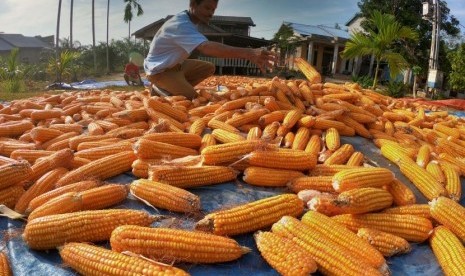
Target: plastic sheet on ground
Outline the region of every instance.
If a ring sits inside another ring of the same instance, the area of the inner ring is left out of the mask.
[[[79,82],[71,83],[70,86],[75,89],[103,89],[110,86],[128,86],[128,84],[124,81],[123,77],[122,80],[118,81],[117,80],[109,81],[98,82],[94,80],[86,80]],[[146,80],[142,80],[145,86],[149,86],[150,84],[151,83]]]
[[[77,275],[72,269],[63,267],[57,250],[42,251],[30,250],[23,242],[21,236],[25,223],[20,221],[14,221],[0,217],[0,232],[1,240],[6,242],[14,274],[18,276],[32,275],[36,276],[65,275]],[[252,186],[241,181],[241,176],[234,182],[189,189],[201,198],[202,213],[206,214],[212,211],[229,207],[286,192],[284,188],[269,188]],[[260,255],[256,248],[252,233],[233,237],[239,244],[252,248],[252,252],[245,255],[238,260],[226,263],[209,265],[191,264],[176,264],[193,275],[213,276],[224,275],[278,275],[276,271],[269,266]],[[424,243],[420,244],[412,243],[412,251],[407,254],[386,258],[393,275],[399,276],[416,275],[440,276],[442,272],[428,244]],[[397,167],[381,156],[379,149],[369,140],[359,137],[342,137],[342,143],[351,143],[355,149],[364,153],[374,164],[391,169],[399,179],[411,187],[416,194],[418,203],[427,203],[427,201],[420,193],[402,174]],[[198,218],[172,213],[168,213],[162,210],[156,210],[143,204],[130,196],[124,203],[114,208],[128,208],[145,210],[153,214],[161,213],[177,217],[176,227],[191,229]],[[108,182],[128,184],[136,178],[130,173],[126,173],[108,180]],[[172,226],[172,219],[155,223],[151,226]],[[109,248],[108,242],[98,244]],[[465,205],[465,200],[462,196],[460,204]]]

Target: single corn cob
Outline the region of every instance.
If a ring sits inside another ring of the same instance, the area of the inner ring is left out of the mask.
[[[81,197],[83,210],[97,210],[107,208],[115,205],[125,200],[128,194],[128,189],[125,185],[117,184],[108,184],[102,186],[79,192],[79,194]]]
[[[292,180],[287,184],[288,187],[292,192],[297,193],[304,190],[316,190],[322,192],[335,192],[332,183],[332,176],[302,176],[304,177],[299,177]]]
[[[262,257],[275,269],[283,276],[298,275],[306,276],[317,271],[317,267],[316,262],[310,257],[304,249],[290,239],[279,236],[271,232],[265,232],[259,231],[253,235],[258,249]]]
[[[240,134],[236,133],[233,133],[225,130],[219,129],[214,129],[211,134],[218,142],[223,143],[229,143],[242,141],[246,140],[246,138]]]
[[[200,119],[195,120],[192,124],[189,129],[189,133],[192,134],[199,135],[197,136],[202,136],[203,133],[205,128],[206,128],[207,124],[203,119],[199,118]]]
[[[361,228],[371,228],[393,234],[412,242],[423,242],[428,238],[432,228],[432,224],[430,220],[422,217],[410,215],[375,213],[368,214],[356,215],[349,214],[337,215],[331,218],[345,226],[352,231],[356,232]]]
[[[331,154],[323,163],[326,165],[341,165],[347,163],[347,162],[351,156],[355,151],[352,145],[350,144],[344,144]]]
[[[438,162],[439,161],[433,160],[431,162],[430,161],[426,167],[426,171],[433,175],[435,179],[441,183],[445,183],[446,181],[445,176]]]
[[[27,208],[26,213],[30,213],[37,208],[56,197],[60,196],[69,192],[79,192],[94,188],[99,185],[98,181],[90,180],[88,181],[83,181],[72,184],[58,188],[54,189],[50,191],[40,195],[30,201]]]
[[[292,147],[296,137],[294,133],[295,132],[288,132],[284,137],[281,143],[282,147],[285,148],[290,148]]]
[[[36,142],[45,142],[60,136],[60,135],[64,134],[63,132],[58,130],[42,127],[36,127],[31,130],[30,135],[31,133],[31,138]]]
[[[462,175],[465,175],[465,161],[461,161],[464,159],[459,159],[452,156],[446,153],[440,153],[439,156],[439,161],[443,161],[447,162],[456,166],[460,169]],[[445,176],[444,179],[443,184],[445,181]]]
[[[288,112],[289,111],[277,110],[261,116],[258,120],[259,123],[261,127],[265,127],[273,122],[282,122]]]
[[[10,265],[9,259],[7,253],[3,252],[0,251],[0,275],[5,276],[11,276],[13,275],[12,272]]]
[[[71,267],[79,273],[83,275],[95,276],[106,275],[116,275],[120,276],[127,275],[145,275],[149,276],[162,275],[175,275],[184,276],[189,274],[180,269],[167,265],[146,260],[138,257],[130,256],[92,245],[84,243],[78,243],[70,242],[59,249],[60,256],[65,264]]]
[[[284,215],[297,217],[302,214],[304,206],[302,201],[295,194],[283,194],[262,199],[235,207],[230,209],[214,212],[207,215],[196,224],[196,229],[202,231],[211,232],[217,235],[224,235],[231,236],[255,231],[270,226],[277,221]]]
[[[317,119],[313,116],[307,115],[303,115],[299,121],[298,122],[298,126],[300,127],[304,127],[311,128],[314,124],[316,120]]]
[[[412,215],[424,217],[428,219],[432,219],[431,218],[430,208],[428,204],[409,204],[411,205],[398,206],[385,209],[382,211],[383,213],[398,214]]]
[[[117,112],[112,114],[113,117],[124,119],[127,119],[133,122],[144,121],[146,121],[148,118],[147,110],[145,108],[141,108],[139,109],[125,110]]]
[[[305,176],[302,172],[293,170],[275,169],[260,167],[251,166],[244,170],[243,177],[244,182],[249,184],[258,186],[275,187],[285,187],[288,182],[296,178]]]
[[[454,233],[444,226],[437,226],[434,230],[429,240],[432,250],[435,256],[445,275],[455,275],[457,276],[462,275],[465,268],[465,249],[461,241],[457,237]]]
[[[337,196],[333,194],[323,193],[319,193],[315,195],[308,197],[307,206],[309,210],[315,211],[324,215],[329,216],[339,215],[344,213],[344,208],[336,204],[336,200]],[[299,195],[303,196],[302,194],[306,193],[310,193],[309,191],[314,192],[316,190],[306,190],[299,192]]]
[[[152,166],[149,170],[149,179],[182,188],[188,188],[221,183],[233,180],[236,178],[236,172],[231,168],[224,166],[203,166],[199,167],[191,166],[164,166]]]
[[[280,123],[278,122],[273,122],[265,127],[263,130],[262,134],[261,139],[265,141],[270,141],[276,138],[277,132],[280,127]]]
[[[29,150],[33,150],[37,149],[37,147],[35,143],[27,143],[16,140],[9,140],[7,141],[0,141],[0,155],[7,156],[11,156],[11,153],[15,151],[16,150],[24,150],[28,149]]]
[[[314,211],[309,211],[304,214],[301,220],[309,228],[309,232],[318,233],[321,237],[322,240],[329,241],[337,244],[362,260],[366,261],[367,263],[383,272],[388,272],[388,268],[384,257],[374,248],[348,229],[326,216]]]
[[[26,132],[26,131],[30,130],[35,126],[29,121],[24,120],[22,121],[5,124],[6,123],[0,124],[0,137],[16,137],[20,136]]]
[[[431,174],[427,171],[419,166],[414,162],[410,160],[404,160],[398,164],[401,171],[420,191],[427,199],[431,200],[437,197],[448,194],[445,187]]]
[[[259,120],[259,118],[269,112],[268,111],[268,110],[264,108],[260,108],[262,109],[252,110],[247,112],[231,118],[225,121],[225,123],[230,125],[234,127],[238,127],[243,125],[246,124],[254,122]]]
[[[67,174],[57,182],[56,186],[59,187],[63,186],[91,178],[102,180],[106,179],[131,170],[131,166],[133,162],[136,158],[135,154],[131,151],[126,151],[108,156],[91,162],[67,173]]]
[[[215,119],[211,119],[208,123],[208,127],[212,129],[220,129],[234,133],[240,133],[240,132],[237,128],[230,125],[222,121]]]
[[[368,228],[360,228],[357,233],[358,236],[366,241],[380,252],[386,257],[390,257],[394,255],[400,254],[404,254],[410,252],[411,247],[408,241],[402,238],[392,234],[377,230]]]
[[[171,105],[167,103],[164,103],[160,101],[153,98],[148,98],[144,103],[145,106],[151,108],[167,115],[180,122],[184,122],[188,120],[188,116],[187,113],[182,111],[175,108]]]
[[[422,145],[419,150],[417,155],[416,162],[420,167],[424,168],[429,164],[430,158],[430,148],[429,146],[425,144],[426,145]]]
[[[260,127],[252,127],[249,131],[247,135],[246,140],[255,140],[260,139],[260,138],[262,135],[262,131]]]
[[[85,142],[80,143],[77,147],[77,152],[98,147],[111,145],[119,142],[123,141],[122,139],[118,138],[110,138],[103,140],[99,141],[95,141]]]
[[[343,123],[338,121],[320,118],[316,118],[314,125],[312,127],[316,129],[326,130],[327,129],[332,128],[336,128],[339,132],[344,129],[345,129],[346,125]]]
[[[465,214],[465,208],[458,203],[451,199],[441,196],[429,202],[431,215],[436,221],[448,228],[460,239],[465,242],[465,221],[462,219]]]
[[[384,127],[384,131],[387,135],[392,136],[393,136],[394,132],[395,132],[395,128],[392,122],[390,121],[386,121]]]
[[[53,215],[69,213],[76,212],[84,210],[82,206],[82,198],[80,194],[76,192],[69,192],[52,199],[49,201],[38,207],[34,210],[28,215],[28,220],[31,221],[37,218]]]
[[[31,168],[33,173],[28,177],[29,182],[33,182],[37,180],[47,172],[56,168],[61,167],[69,168],[74,157],[73,151],[69,149],[64,149],[56,152],[48,156],[38,159]]]
[[[381,147],[381,153],[384,157],[388,159],[396,165],[403,160],[413,161],[408,151],[409,150],[404,148],[399,144],[400,145],[390,144],[386,144],[382,146]]]
[[[321,76],[315,68],[303,59],[301,58],[295,58],[295,63],[297,66],[302,72],[306,77],[310,83],[321,83],[321,80],[322,82]]]
[[[195,149],[199,148],[201,144],[201,136],[197,135],[198,134],[186,133],[167,132],[163,133],[154,133],[146,134],[142,137],[152,141],[165,143],[178,146]]]
[[[21,182],[28,179],[32,174],[32,170],[30,164],[26,161],[18,161],[18,162],[6,164],[0,166],[0,189],[3,189]]]
[[[209,146],[204,148],[201,153],[203,160],[204,165],[211,165],[225,163],[234,162],[240,159],[251,152],[257,148],[272,148],[265,143],[255,140],[246,140],[242,141],[224,144],[216,145]]]
[[[276,150],[270,150],[266,151],[262,150],[258,150],[251,152],[248,158],[250,165],[270,168],[295,170],[302,171],[311,169],[316,166],[317,161],[315,155],[308,153],[304,151],[288,149],[283,149],[281,148]]]
[[[310,132],[308,128],[304,127],[299,127],[299,128],[296,133],[291,148],[295,150],[305,150],[306,147],[310,138]]]
[[[385,186],[387,191],[392,195],[394,204],[400,206],[414,204],[416,203],[416,199],[415,195],[411,189],[406,185],[399,180],[398,179],[394,179],[391,183]]]
[[[132,143],[127,141],[123,141],[121,142],[115,143],[108,145],[93,148],[79,151],[74,154],[75,157],[84,158],[93,161],[93,160],[97,160],[110,155],[118,153],[122,151],[131,151],[132,149]]]
[[[201,146],[199,148],[199,152],[202,152],[203,149],[209,146],[212,146],[217,144],[216,140],[213,136],[212,134],[208,133],[204,135],[203,136],[201,142]]]
[[[359,151],[352,153],[352,154],[349,159],[346,163],[345,165],[350,166],[362,166],[364,162],[364,156],[362,152],[358,152]]]
[[[54,189],[56,181],[69,171],[64,168],[59,167],[48,172],[38,179],[19,199],[14,208],[16,212],[24,214],[26,210],[31,200],[32,200],[38,196]]]
[[[11,209],[15,208],[14,207],[25,192],[24,188],[20,185],[13,185],[6,188],[0,190],[0,205],[4,205]]]
[[[434,130],[438,131],[447,135],[458,139],[459,137],[460,139],[460,132],[456,132],[458,131],[454,128],[452,128],[440,123],[435,123],[433,127]]]
[[[125,225],[117,228],[113,231],[110,239],[112,250],[118,252],[129,251],[134,253],[143,255],[149,258],[168,263],[177,262],[200,263],[217,263],[230,261],[238,259],[243,255],[251,251],[249,248],[240,246],[234,239],[229,238],[198,231],[191,231],[178,229],[162,228],[153,228],[130,225]]]
[[[460,172],[453,167],[454,166],[447,163],[440,163],[440,165],[444,174],[446,180],[445,184],[445,188],[447,192],[449,198],[454,199],[452,200],[458,201],[461,199],[462,189],[460,178]]]
[[[153,141],[146,139],[142,138],[137,141],[134,145],[134,151],[138,158],[149,159],[167,157],[173,158],[182,157],[190,155],[196,155],[198,154],[197,150],[189,148],[173,145],[166,143]]]
[[[63,114],[61,110],[36,110],[31,113],[30,118],[37,121],[42,120],[56,118],[60,118]]]
[[[367,187],[381,187],[390,183],[394,180],[394,174],[389,169],[383,168],[358,168],[354,169],[350,169],[341,171],[335,174],[332,179],[333,181],[333,187],[337,192],[341,192],[346,191],[351,189]]]
[[[83,129],[83,126],[79,124],[52,124],[54,125],[50,125],[49,128],[54,129],[61,131],[65,133],[69,132],[73,132],[82,133]]]
[[[338,130],[334,128],[330,128],[326,130],[325,138],[325,142],[326,146],[329,150],[336,151],[341,145],[340,136]]]
[[[200,209],[200,198],[197,196],[183,189],[170,185],[144,179],[134,180],[130,185],[130,192],[138,198],[146,201],[150,204],[155,207],[177,212],[185,212],[183,213],[198,212]]]
[[[287,113],[283,120],[282,126],[288,129],[290,129],[298,122],[302,115],[302,111],[298,109],[293,109]]]
[[[283,216],[279,221],[273,224],[272,228],[272,232],[282,237],[289,238],[295,242],[307,252],[316,262],[320,271],[325,274],[330,275],[382,275],[380,271],[368,264],[367,261],[355,256],[353,252],[337,244],[325,237],[322,239],[320,232],[314,230],[307,225],[301,222],[297,219],[289,216]]]
[[[332,176],[338,172],[339,172],[343,170],[360,168],[356,166],[340,165],[333,165],[317,164],[309,173],[310,176]]]
[[[361,214],[366,213],[377,211],[390,207],[392,205],[393,199],[392,195],[389,192],[382,189],[369,187],[367,188],[358,188],[345,191],[339,194],[335,200],[334,203],[342,209],[343,213],[357,214]]]
[[[51,249],[69,242],[95,242],[109,239],[112,231],[118,226],[128,224],[135,225],[148,226],[160,217],[152,216],[145,212],[141,211],[122,209],[109,209],[107,210],[96,210],[62,214],[46,216],[32,220],[27,223],[23,234],[23,238],[26,244],[32,249],[42,250]]]
[[[40,143],[40,148],[44,149],[48,149],[50,146],[59,142],[65,143],[62,141],[66,141],[65,145],[68,146],[68,142],[70,138],[80,135],[80,133],[74,132],[66,132],[59,136],[42,143]]]

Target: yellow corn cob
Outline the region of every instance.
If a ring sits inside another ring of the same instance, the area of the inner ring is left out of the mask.
[[[36,144],[32,143],[27,143],[21,142],[17,140],[12,140],[14,141],[0,141],[0,155],[6,156],[10,156],[12,155],[10,154],[16,150],[27,150],[25,149],[33,150],[37,149]]]
[[[427,164],[426,168],[426,172],[427,171],[432,175],[433,175],[435,179],[441,183],[445,183],[446,181],[444,174],[442,170],[439,165],[439,163],[435,160],[432,161]]]
[[[19,161],[17,162],[11,163],[0,166],[0,189],[4,189],[8,187],[19,183],[29,178],[32,173],[30,164],[26,161]]]
[[[446,153],[440,153],[439,156],[439,161],[444,161],[453,165],[454,165],[460,169],[462,175],[465,175],[465,161],[462,160],[464,159],[458,159]],[[445,177],[444,180],[445,182]]]
[[[257,121],[258,121],[261,116],[265,115],[268,111],[267,109],[261,108],[263,109],[252,110],[247,112],[231,118],[227,120],[226,121],[225,123],[230,125],[234,127],[237,127]]]
[[[8,256],[5,252],[1,252],[0,250],[0,275],[5,276],[11,276],[13,275],[11,269],[9,260]]]
[[[459,239],[447,227],[443,226],[437,226],[433,231],[429,241],[433,252],[435,256],[445,275],[462,275],[465,268],[465,249],[463,245]]]
[[[266,97],[264,101],[264,106],[271,112],[277,111],[281,109],[276,100],[274,97]]]
[[[343,123],[338,121],[325,119],[320,118],[316,118],[314,125],[312,127],[316,129],[327,130],[325,129],[333,128],[337,129],[339,132],[345,128],[347,126]]]
[[[21,196],[18,200],[14,208],[16,212],[21,213],[25,213],[26,210],[31,200],[42,194],[50,191],[54,189],[56,181],[69,171],[64,168],[59,167],[48,172],[41,177]]]
[[[324,215],[329,216],[339,215],[345,213],[345,212],[344,208],[339,206],[336,202],[336,195],[332,194],[325,193],[321,193],[309,198],[309,201],[307,201],[307,206],[309,210],[315,211]],[[316,191],[314,190],[305,190],[308,191]],[[304,190],[302,193],[305,192]]]
[[[249,248],[240,246],[234,239],[215,235],[198,231],[191,231],[178,229],[162,228],[153,228],[130,225],[125,225],[117,228],[113,231],[110,239],[112,250],[119,252],[128,251],[148,257],[155,260],[169,263],[176,262],[201,263],[215,263],[231,261],[239,258],[243,255],[251,251]]]
[[[367,213],[384,209],[391,206],[393,202],[393,198],[390,193],[382,189],[369,187],[367,188],[358,188],[345,191],[339,194],[335,200],[334,203],[342,209],[343,213],[360,214]]]
[[[288,129],[290,129],[298,122],[302,115],[302,111],[298,109],[293,109],[287,113],[283,120],[282,126]]]
[[[394,179],[390,184],[386,185],[386,190],[392,195],[394,204],[396,205],[401,206],[407,205],[414,204],[416,203],[416,199],[415,195],[411,189],[399,180],[398,179]]]
[[[64,149],[56,152],[48,156],[38,159],[31,168],[33,173],[29,176],[28,180],[32,182],[36,181],[38,179],[47,172],[56,168],[61,167],[69,168],[73,159],[74,155],[72,150],[68,149]]]
[[[195,149],[199,149],[201,142],[201,136],[195,134],[189,133],[166,132],[164,133],[152,133],[144,135],[143,139],[151,140],[152,141],[165,143],[178,146]]]
[[[277,110],[261,116],[258,121],[261,127],[265,127],[273,122],[282,122],[288,112],[289,111]]]
[[[52,199],[49,201],[38,207],[29,214],[28,219],[30,221],[42,217],[59,214],[70,213],[84,210],[82,206],[82,199],[79,193],[75,192],[69,192]]]
[[[59,187],[74,183],[91,178],[102,180],[112,177],[127,171],[131,171],[131,166],[133,162],[136,158],[135,154],[131,151],[125,151],[102,158],[91,162],[76,169],[69,172],[65,175],[57,182],[56,186]]]
[[[95,160],[123,151],[131,151],[132,149],[132,143],[131,143],[127,141],[121,141],[123,142],[113,143],[109,145],[108,145],[92,148],[79,151],[74,154],[75,157],[84,158],[92,161]]]
[[[77,147],[77,151],[81,151],[85,150],[113,144],[117,143],[124,140],[118,138],[110,138],[99,141],[95,141],[85,142],[80,143]]]
[[[23,234],[23,238],[26,244],[32,249],[43,250],[52,249],[67,242],[95,242],[109,239],[112,231],[118,226],[128,224],[135,225],[148,226],[158,218],[150,215],[146,212],[126,209],[109,209],[105,210],[95,210],[53,215],[48,216],[32,220],[27,223]]]
[[[344,115],[338,117],[339,121],[345,124],[345,125],[354,129],[355,133],[359,135],[368,139],[370,139],[373,137],[372,136],[369,130],[361,123],[348,116]]]
[[[20,136],[26,132],[26,131],[30,130],[35,126],[29,121],[24,120],[22,121],[11,123],[6,123],[0,124],[0,137],[16,137]]]
[[[31,138],[36,142],[45,142],[60,136],[60,135],[64,134],[63,132],[58,130],[42,127],[36,127],[31,130],[30,135],[31,133]]]
[[[27,208],[26,213],[29,213],[56,197],[60,196],[69,192],[79,192],[94,188],[100,184],[96,181],[91,180],[89,181],[83,181],[72,184],[62,187],[54,189],[48,192],[42,194],[38,196],[30,201]]]
[[[281,125],[278,129],[277,128],[276,134],[281,140],[286,134],[287,136],[287,134],[291,129],[285,127]]]
[[[199,149],[199,152],[202,152],[203,149],[209,146],[216,145],[216,141],[212,134],[206,133],[208,134],[203,135],[201,142],[201,145]]]
[[[457,237],[463,241],[465,241],[465,223],[462,218],[465,214],[465,208],[458,203],[451,199],[441,196],[429,202],[431,215],[437,222],[443,225],[451,230]]]
[[[153,98],[148,98],[144,103],[145,106],[151,108],[167,115],[180,122],[184,122],[187,121],[188,117],[187,113],[184,112],[175,108],[171,105],[167,103],[164,103],[160,101]]]
[[[0,190],[0,205],[4,205],[11,209],[13,209],[19,199],[21,198],[25,191],[23,187],[20,185],[13,185],[6,188]]]
[[[297,66],[302,72],[310,83],[321,83],[322,79],[321,80],[321,76],[316,69],[303,59],[301,58],[295,58],[294,61]]]
[[[316,272],[317,268],[316,262],[297,244],[290,239],[279,236],[271,232],[265,232],[259,231],[254,234],[254,238],[262,257],[275,269],[282,275],[286,276],[295,275],[300,275],[304,276]]]
[[[236,172],[231,168],[223,166],[203,166],[199,167],[191,166],[152,166],[149,170],[149,179],[182,188],[188,188],[221,183],[233,180],[236,178]]]
[[[297,150],[305,150],[306,147],[310,138],[310,132],[308,128],[304,127],[299,127],[295,135],[295,137],[292,143],[292,149]]]
[[[127,119],[133,122],[142,121],[146,121],[148,118],[147,110],[144,108],[138,108],[140,109],[125,110],[114,113],[111,115],[114,117],[122,119]]]
[[[340,141],[340,136],[338,130],[334,128],[330,128],[326,130],[325,138],[325,142],[326,146],[328,149],[333,151],[337,150],[340,146],[341,142]]]
[[[164,264],[148,261],[141,258],[130,256],[92,245],[84,243],[75,243],[71,242],[61,247],[59,253],[65,264],[71,267],[79,273],[83,275],[95,276],[100,275],[116,275],[120,276],[125,275],[148,275],[152,276],[159,275],[175,275],[184,276],[189,274],[180,269]]]
[[[387,135],[392,136],[393,136],[393,135],[395,131],[394,124],[390,121],[386,121],[384,127],[384,131]]]
[[[375,213],[356,215],[348,214],[338,215],[331,218],[340,223],[354,232],[361,228],[370,228],[386,232],[403,238],[412,242],[423,242],[428,238],[432,228],[432,224],[430,220],[422,217],[410,215]]]
[[[389,170],[385,168],[358,168],[354,169],[343,170],[335,174],[332,179],[333,183],[333,186],[336,191],[341,192],[356,188],[371,187],[381,187],[390,183],[394,180],[394,174]]]
[[[380,271],[370,265],[367,261],[360,258],[346,248],[336,243],[325,236],[323,238],[319,231],[313,229],[309,226],[290,216],[283,216],[279,221],[273,224],[272,228],[272,232],[282,237],[291,239],[306,251],[316,262],[320,271],[325,274],[332,275],[382,275]]]
[[[270,150],[266,151],[260,150],[251,152],[248,158],[250,165],[270,168],[283,169],[295,170],[302,171],[312,169],[317,164],[316,156],[303,151],[298,150],[286,149],[280,148],[276,150]]]
[[[452,141],[450,141],[444,138],[440,138],[439,140],[438,138],[437,149],[441,152],[445,152],[459,158],[464,158],[465,156],[465,149],[460,145]]]
[[[412,215],[424,217],[431,220],[431,216],[430,209],[428,205],[429,204],[409,204],[411,205],[398,206],[385,209],[381,212],[385,213],[396,214]]]
[[[211,232],[217,235],[224,235],[231,236],[255,231],[270,226],[277,221],[284,215],[297,217],[301,215],[303,211],[303,203],[295,194],[284,194],[262,199],[225,210],[214,212],[207,215],[196,224],[196,229],[202,231]]]
[[[287,183],[292,180],[299,177],[303,177],[305,175],[299,171],[279,169],[273,169],[269,168],[249,166],[243,173],[243,181],[251,185],[273,187],[286,186]]]
[[[438,131],[447,135],[447,136],[451,136],[458,139],[459,137],[460,139],[460,132],[459,132],[454,128],[452,128],[440,123],[435,123],[433,127],[434,130]]]
[[[134,180],[130,185],[130,192],[138,198],[146,201],[150,204],[155,207],[177,212],[182,212],[186,213],[197,212],[200,210],[200,198],[197,196],[183,189],[170,185],[144,179]]]
[[[304,100],[309,104],[313,105],[314,103],[314,96],[309,86],[304,82],[302,82],[299,86],[300,92]]]
[[[81,197],[83,210],[95,210],[107,208],[115,205],[125,200],[128,194],[128,190],[125,185],[117,184],[109,184],[94,188],[79,192]]]
[[[417,155],[416,162],[420,167],[424,168],[428,165],[430,158],[430,148],[429,146],[425,144],[426,145],[422,145],[419,150]]]
[[[339,224],[330,218],[324,215],[314,211],[309,211],[304,214],[301,221],[309,227],[309,232],[318,233],[321,235],[321,239],[323,240],[332,242],[340,246],[367,263],[383,272],[388,272],[388,268],[385,259],[379,252],[358,236],[343,226]]]
[[[350,144],[344,144],[331,154],[324,162],[325,165],[340,165],[345,164],[354,152],[354,147]]]
[[[318,155],[321,150],[322,144],[322,143],[321,139],[319,135],[311,135],[311,136],[308,142],[304,151],[311,154],[316,155]]]
[[[71,138],[80,135],[80,133],[76,132],[66,132],[59,136],[49,140],[40,144],[40,148],[45,149],[49,148],[50,146],[54,144],[65,140],[67,141]],[[68,145],[68,143],[65,144]]]
[[[242,141],[224,144],[210,146],[206,147],[202,150],[201,155],[203,159],[203,163],[207,165],[211,165],[218,164],[227,163],[236,161],[240,159],[245,155],[260,147],[265,148],[272,148],[268,145],[256,140],[246,140]]]
[[[358,152],[359,151],[352,153],[352,154],[349,159],[346,163],[345,165],[350,166],[362,166],[364,162],[364,156],[362,152]]]
[[[56,118],[60,118],[63,114],[61,110],[36,110],[31,113],[30,118],[37,121],[42,120]]]
[[[248,96],[237,99],[225,102],[222,106],[223,109],[226,110],[233,110],[243,108],[247,102],[258,102],[260,101],[260,97],[258,96]]]
[[[377,230],[368,228],[360,228],[357,233],[358,236],[366,241],[380,252],[386,257],[390,257],[394,255],[400,254],[404,254],[410,252],[411,248],[409,242],[402,238],[392,234]]]
[[[401,171],[420,191],[427,199],[431,200],[439,196],[446,195],[447,192],[443,185],[431,174],[427,171],[419,166],[414,162],[406,159],[399,163],[399,167]]]
[[[205,128],[206,128],[207,124],[203,119],[199,118],[200,119],[195,120],[192,124],[189,129],[189,133],[194,134],[200,136],[202,135]]]
[[[332,176],[312,176],[308,177],[304,175],[303,177],[299,177],[292,180],[287,184],[288,187],[292,192],[297,193],[303,190],[316,190],[322,192],[335,192],[332,183]]]
[[[458,201],[461,199],[462,189],[461,185],[460,176],[460,172],[453,167],[454,166],[447,163],[440,163],[440,167],[441,167],[445,177],[445,188],[447,192],[449,198],[454,199],[452,200]]]
[[[255,140],[260,139],[260,138],[262,135],[262,129],[261,131],[260,127],[252,127],[249,131],[247,135],[246,140]]]
[[[196,155],[198,154],[197,150],[189,148],[168,144],[169,143],[158,142],[142,138],[134,144],[134,152],[138,158],[147,159],[161,158],[165,157],[173,158],[182,157],[190,155]]]
[[[12,163],[16,163],[17,161],[15,159],[6,157],[4,156],[0,156],[0,165],[10,164]]]
[[[105,132],[103,128],[99,125],[94,122],[91,122],[87,127],[89,136],[90,135],[103,135]]]
[[[280,123],[278,122],[272,122],[272,123],[266,126],[263,130],[262,134],[261,139],[265,141],[270,141],[276,138],[277,132],[280,127]]]
[[[393,144],[389,143],[382,146],[381,147],[381,154],[392,162],[398,165],[403,159],[414,162],[413,161],[408,150],[408,149],[403,148],[400,144]]]
[[[223,143],[229,143],[243,141],[247,139],[243,136],[237,133],[233,133],[222,129],[214,129],[211,134],[218,142]]]

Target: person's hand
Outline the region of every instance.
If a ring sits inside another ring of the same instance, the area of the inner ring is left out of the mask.
[[[259,67],[262,72],[262,73],[266,73],[270,68],[270,71],[276,59],[276,53],[272,51],[266,49],[260,48],[255,48],[257,49],[253,49],[253,51],[251,61]]]

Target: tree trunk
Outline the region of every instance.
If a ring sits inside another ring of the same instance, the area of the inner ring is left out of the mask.
[[[131,31],[130,33],[131,25],[131,21],[128,21],[128,39],[130,42],[130,35]]]
[[[110,4],[110,0],[108,0],[107,3],[107,22],[106,39],[106,73],[108,74],[110,73],[109,56],[109,14]]]
[[[376,68],[374,74],[374,78],[373,85],[372,89],[375,90],[377,85],[378,77],[378,73],[379,69],[380,61],[379,59],[376,59]]]
[[[56,61],[58,64],[60,55],[59,42],[59,36],[60,26],[61,8],[62,0],[59,0],[58,11],[57,19],[56,34],[56,45],[55,43],[56,51]],[[60,82],[61,84],[61,78],[57,65],[56,70],[56,76],[57,82]]]
[[[413,98],[416,98],[417,82],[417,77],[418,76],[414,75],[413,90]]]
[[[93,50],[94,68],[94,74],[98,73],[97,72],[97,59],[95,43],[95,0],[92,0],[92,36],[93,42],[92,46]]]
[[[70,5],[71,5],[70,8],[70,42],[69,40],[70,44],[70,47],[72,50],[73,46],[73,12],[74,0],[71,0]]]

